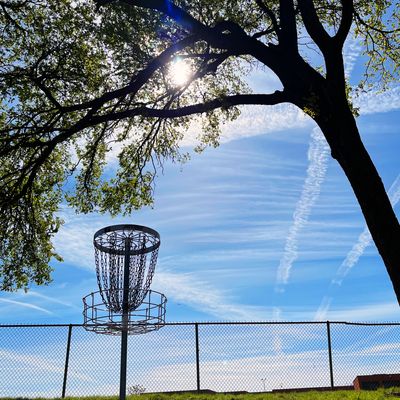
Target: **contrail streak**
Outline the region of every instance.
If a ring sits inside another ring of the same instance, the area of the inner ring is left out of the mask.
[[[334,286],[342,285],[342,282],[349,272],[354,266],[362,255],[367,247],[372,243],[372,238],[367,227],[365,227],[363,231],[359,236],[358,240],[353,246],[340,266],[331,282],[328,293],[332,293]],[[398,203],[400,199],[400,174],[399,174],[387,192],[393,209]],[[325,320],[328,312],[333,298],[331,294],[323,298],[314,318],[316,320]]]
[[[348,273],[358,261],[361,256],[364,252],[367,247],[372,243],[372,238],[370,232],[366,226],[363,231],[360,235],[357,241],[347,255],[345,259],[339,268],[335,276],[332,281],[333,284],[341,284],[343,280]],[[400,199],[400,174],[399,174],[389,189],[388,194],[392,207],[396,206]]]
[[[50,311],[41,307],[28,303],[12,300],[0,298],[0,301],[3,302],[20,306],[27,308],[34,309],[51,315],[54,313]]]
[[[320,188],[326,174],[329,151],[329,147],[324,138],[321,132],[317,127],[312,132],[309,153],[309,166],[307,172],[307,176],[304,184],[302,193],[293,216],[293,223],[290,229],[286,242],[283,256],[280,261],[278,269],[275,289],[278,293],[284,291],[283,286],[288,283],[293,262],[298,258],[298,233],[307,222],[312,208],[320,194]],[[349,78],[362,49],[359,40],[352,35],[346,42],[344,52],[345,74]]]
[[[307,176],[303,186],[302,194],[297,204],[293,217],[293,223],[290,229],[287,237],[283,256],[281,259],[277,272],[276,287],[276,291],[284,291],[282,286],[288,283],[293,262],[298,258],[298,236],[299,232],[307,222],[312,208],[319,196],[321,186],[326,174],[329,152],[329,147],[319,128],[314,128],[312,132],[309,150],[308,154],[309,164],[307,171]]]

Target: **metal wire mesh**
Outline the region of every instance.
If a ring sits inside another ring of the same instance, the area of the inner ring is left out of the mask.
[[[66,352],[68,332],[68,326],[55,327],[51,326],[36,326],[0,327],[0,397],[59,397],[62,392]]]
[[[128,344],[128,361],[127,384],[128,394],[130,388],[136,385],[140,385],[148,392],[154,392],[174,390],[193,390],[196,386],[195,354],[193,348],[195,338],[192,326],[165,326],[162,330],[141,335],[131,337]],[[119,361],[120,341],[115,337],[104,335],[94,335],[77,326],[74,330],[68,377],[67,396],[110,395],[118,395],[119,386]],[[98,351],[101,349],[107,349],[107,351]]]
[[[102,229],[96,232],[94,236],[94,240],[96,272],[98,284],[103,301],[109,309],[116,313],[121,312],[123,307],[123,298],[124,264],[129,263],[129,277],[128,306],[129,310],[133,310],[141,304],[146,296],[152,280],[157,260],[160,243],[160,238],[158,232],[150,228],[137,225],[114,225]]]
[[[123,329],[127,330],[128,334],[143,334],[151,331],[160,329],[165,323],[166,306],[167,298],[159,292],[148,290],[140,305],[128,311],[125,322],[122,310],[116,311],[107,307],[102,300],[104,296],[110,297],[116,294],[109,295],[104,291],[91,293],[83,298],[84,308],[83,314],[84,318],[84,324],[86,329],[99,333],[113,335],[120,335]],[[110,292],[116,292],[116,290],[110,290]],[[118,291],[123,293],[123,290]]]
[[[128,362],[127,387],[143,387],[148,392],[157,392],[208,389],[220,392],[239,391],[257,392],[298,388],[310,388],[351,385],[356,375],[391,374],[399,373],[400,357],[400,324],[365,324],[329,323],[330,331],[325,323],[167,323],[163,330],[151,332],[146,335],[132,336],[128,346]],[[118,395],[120,339],[107,335],[93,335],[80,325],[68,326],[14,326],[0,325],[0,397],[58,397],[63,396]],[[329,352],[329,331],[331,347]]]
[[[334,378],[335,385],[344,385],[351,384],[357,375],[386,374],[396,374],[400,373],[400,326],[389,324],[385,325],[379,324],[361,324],[339,323],[332,325],[331,329]],[[386,378],[390,380],[390,376]]]
[[[199,325],[199,339],[201,351],[200,363],[201,387],[218,391],[231,391],[242,390],[254,392],[280,389],[310,387],[329,387],[329,371],[328,352],[326,328],[324,324],[260,324],[246,325]]]

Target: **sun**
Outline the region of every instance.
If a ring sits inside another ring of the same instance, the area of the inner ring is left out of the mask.
[[[168,75],[171,81],[174,86],[180,87],[188,83],[192,75],[191,67],[188,62],[180,58],[176,58],[169,66]]]

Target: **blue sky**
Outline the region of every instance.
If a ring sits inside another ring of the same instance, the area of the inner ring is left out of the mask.
[[[55,239],[56,247],[64,258],[64,263],[54,262],[53,282],[47,287],[32,287],[28,292],[0,293],[0,323],[82,323],[82,297],[97,289],[92,241],[93,235],[98,229],[111,224],[126,223],[146,225],[157,230],[161,236],[161,247],[152,289],[164,292],[168,299],[167,321],[262,320],[304,320],[399,321],[400,311],[384,266],[365,229],[364,220],[350,187],[342,171],[331,157],[326,144],[313,122],[292,106],[281,105],[274,107],[245,107],[239,120],[224,127],[220,147],[192,157],[183,167],[167,164],[157,180],[154,208],[143,209],[128,217],[111,218],[103,215],[78,215],[66,208],[60,211],[66,223]],[[355,102],[362,112],[357,122],[364,141],[395,204],[400,198],[399,159],[400,86],[394,85],[389,91],[380,94],[373,92],[362,96]],[[356,41],[350,41],[346,48],[347,69],[352,83],[356,83],[361,71],[360,49]],[[277,82],[260,71],[251,75],[250,84],[259,90],[272,88]],[[194,141],[190,134],[183,143],[190,149]],[[115,167],[112,158],[109,168]],[[400,206],[394,205],[398,215]]]

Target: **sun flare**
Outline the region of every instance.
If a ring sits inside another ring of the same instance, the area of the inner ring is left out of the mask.
[[[192,71],[190,65],[184,60],[178,58],[172,62],[169,68],[169,72],[168,74],[170,78],[173,85],[176,86],[182,86],[186,84],[191,79]]]

